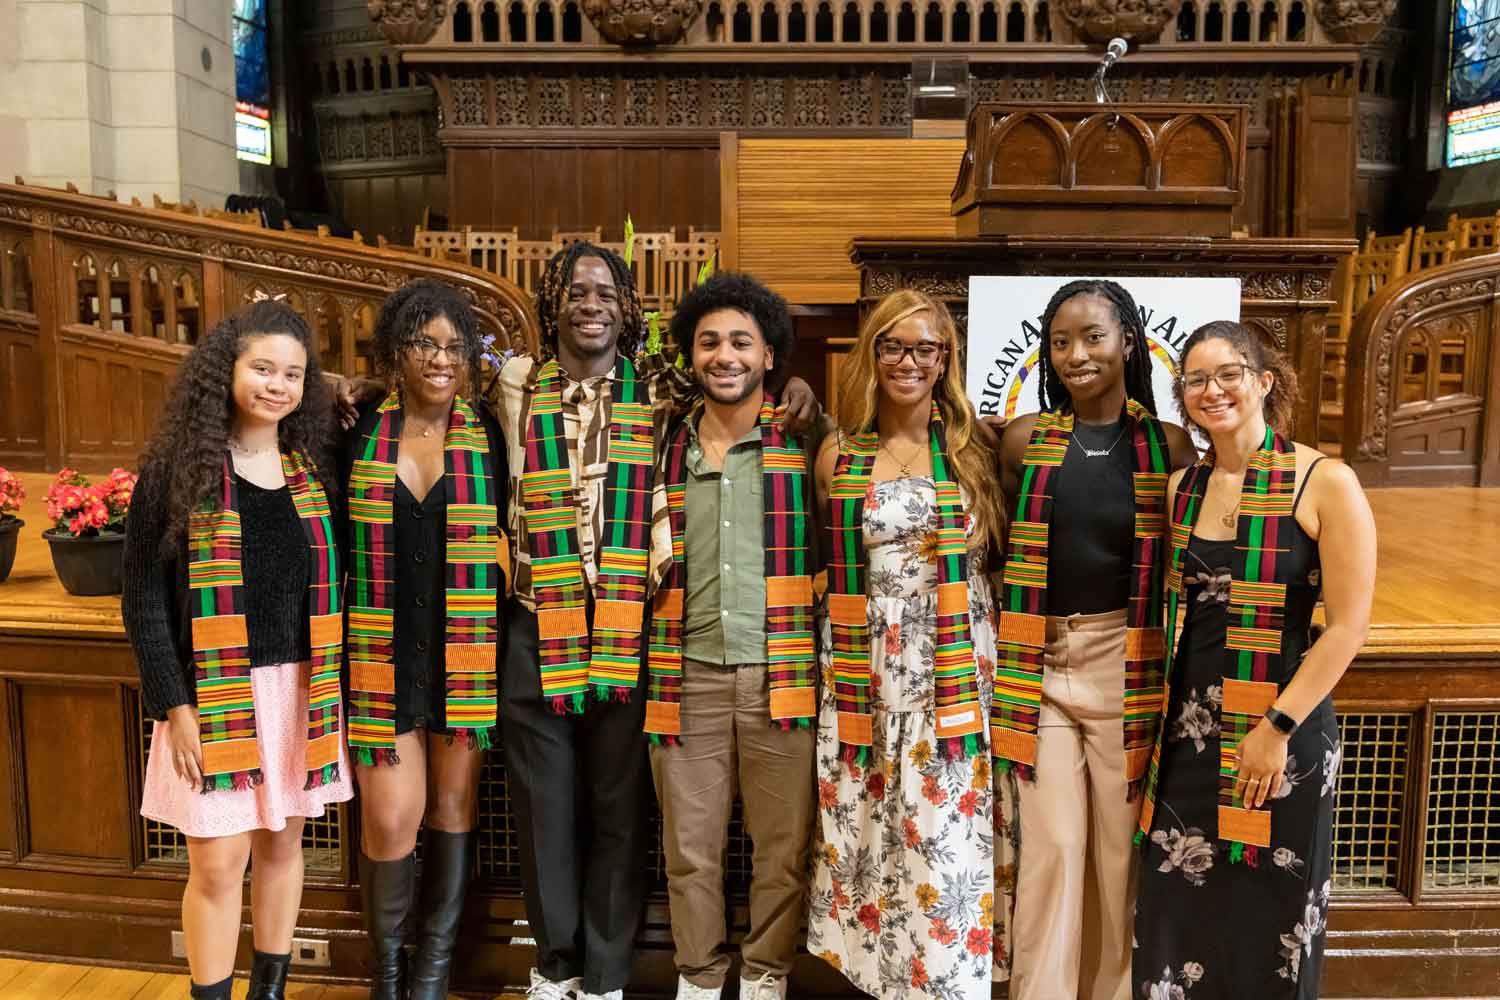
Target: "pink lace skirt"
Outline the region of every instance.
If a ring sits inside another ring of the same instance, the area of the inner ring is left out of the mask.
[[[156,721],[145,776],[141,816],[172,825],[188,836],[204,838],[234,835],[257,829],[284,830],[288,817],[322,817],[328,804],[348,801],[354,795],[345,743],[339,749],[339,778],[330,784],[306,791],[305,749],[307,741],[308,662],[256,667],[251,674],[263,782],[250,788],[201,794],[174,773],[166,723]]]

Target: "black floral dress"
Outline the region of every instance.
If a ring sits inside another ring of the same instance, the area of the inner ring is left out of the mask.
[[[1283,786],[1271,808],[1271,847],[1246,850],[1244,862],[1230,862],[1224,841],[1217,840],[1218,770],[1222,677],[1231,654],[1224,650],[1231,565],[1238,564],[1233,541],[1210,541],[1193,536],[1187,549],[1184,577],[1187,615],[1171,680],[1156,807],[1140,873],[1133,968],[1137,994],[1143,1000],[1314,998],[1318,995],[1330,888],[1333,793],[1342,754],[1332,702],[1326,698],[1291,736]],[[1281,663],[1288,665],[1280,686],[1290,682],[1310,642],[1310,619],[1319,594],[1321,572],[1316,543],[1298,526],[1294,528]]]

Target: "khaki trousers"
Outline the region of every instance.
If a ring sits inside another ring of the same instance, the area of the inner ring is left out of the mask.
[[[682,746],[651,746],[651,768],[661,808],[671,922],[678,972],[697,987],[721,987],[732,962],[726,949],[725,872],[729,820],[737,792],[742,801],[744,825],[753,845],[749,930],[740,947],[744,978],[785,977],[791,968],[801,934],[814,803],[815,734],[811,728],[784,731],[770,724],[767,672],[764,665],[717,666],[685,659],[681,708]]]
[[[1035,781],[1019,783],[1021,843],[1017,875],[1011,996],[1016,1000],[1131,1000],[1130,986],[1136,853],[1133,844],[1139,802],[1130,800],[1123,753],[1124,610],[1102,614],[1048,619]]]

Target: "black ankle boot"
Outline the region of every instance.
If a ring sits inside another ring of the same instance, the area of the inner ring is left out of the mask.
[[[208,985],[200,985],[190,980],[190,995],[193,1000],[231,1000],[233,975],[219,982]]]
[[[416,948],[411,975],[411,1000],[446,1000],[454,946],[470,873],[469,845],[472,838],[472,832],[452,833],[430,829],[425,830],[421,904]]]
[[[286,982],[291,954],[269,954],[256,950],[254,954],[249,988],[246,1000],[284,1000]]]
[[[364,923],[371,943],[373,967],[370,1000],[406,1000],[406,986],[404,945],[415,880],[415,854],[393,861],[374,861],[360,852],[359,865]]]

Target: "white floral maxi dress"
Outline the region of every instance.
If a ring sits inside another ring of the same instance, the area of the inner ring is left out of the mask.
[[[989,1000],[992,980],[1008,978],[1017,822],[1013,777],[994,778],[987,750],[972,758],[950,761],[936,753],[934,667],[937,502],[931,478],[910,478],[873,483],[865,504],[864,537],[867,552],[872,681],[873,755],[867,768],[840,760],[827,617],[820,618],[822,686],[817,748],[819,803],[809,901],[808,950],[841,971],[855,987],[881,999],[934,997],[943,1000]],[[995,612],[991,585],[983,573],[972,573],[967,584],[981,710],[988,718],[995,658]]]

